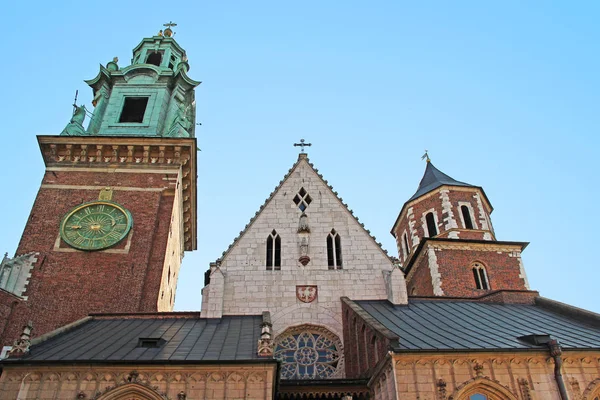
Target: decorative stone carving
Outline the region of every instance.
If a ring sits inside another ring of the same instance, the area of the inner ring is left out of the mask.
[[[86,109],[84,105],[80,106],[74,105],[74,112],[72,117],[70,121],[67,125],[63,130],[60,135],[73,136],[79,136],[86,135],[85,129],[83,127],[83,123],[85,119],[86,113]]]
[[[447,391],[446,387],[447,385],[444,379],[439,379],[436,385],[437,385],[438,391],[438,396],[439,400],[446,400],[447,396]]]
[[[281,379],[328,379],[341,377],[344,371],[343,354],[343,347],[339,338],[325,328],[311,325],[302,325],[287,329],[276,340],[274,357],[282,361]]]
[[[29,350],[31,343],[30,339],[33,328],[33,322],[29,321],[27,325],[23,328],[23,332],[20,338],[14,342],[12,349],[8,353],[8,357],[20,357],[29,352]]]
[[[298,260],[304,267],[310,262],[309,249],[309,243],[310,229],[308,223],[308,218],[305,212],[302,213],[299,219],[298,236],[299,234],[299,244],[300,256]]]
[[[274,349],[274,344],[272,336],[272,325],[269,312],[263,312],[263,321],[261,325],[261,337],[258,342],[258,355],[262,357],[272,357]]]
[[[530,388],[528,380],[524,378],[519,378],[518,381],[521,392],[521,393],[523,400],[531,400]]]
[[[473,368],[475,372],[477,377],[479,377],[483,376],[483,365],[477,362],[476,362],[473,367]]]
[[[305,285],[303,286],[296,286],[296,295],[299,300],[305,303],[310,303],[314,301],[317,297],[318,291],[318,287],[315,285]]]

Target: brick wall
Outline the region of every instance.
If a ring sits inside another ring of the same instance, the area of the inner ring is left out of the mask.
[[[408,235],[408,241],[411,248],[410,253],[414,251],[421,238],[426,237],[426,231],[424,219],[425,214],[432,210],[436,217],[438,237],[445,237],[457,239],[464,239],[493,240],[494,234],[489,214],[491,209],[478,188],[449,187],[445,186],[435,190],[405,205],[399,220],[394,229],[398,248],[398,253],[401,260],[405,261],[409,254],[405,254],[401,240],[405,231]],[[469,208],[473,229],[467,229],[463,218],[461,208],[462,204]]]
[[[83,317],[92,312],[151,312],[157,310],[170,223],[173,211],[174,193],[178,180],[179,168],[172,166],[156,171],[113,172],[110,168],[56,168],[46,172],[17,250],[17,255],[33,252],[39,252],[37,264],[33,267],[30,282],[24,294],[28,301],[19,303],[8,318],[7,328],[1,338],[3,344],[10,343],[19,335],[23,325],[30,319],[34,322],[34,337]],[[104,187],[113,187],[113,200],[126,208],[132,213],[133,227],[128,237],[112,248],[102,251],[88,252],[75,250],[59,239],[59,225],[62,218],[69,210],[83,202],[97,200],[99,192]]]
[[[344,353],[346,373],[346,377],[351,378],[359,378],[370,377],[377,366],[385,357],[390,343],[390,340],[373,327],[371,324],[358,314],[343,301],[342,306],[344,325]]]
[[[421,249],[406,279],[409,294],[424,296],[438,295],[431,288],[435,281],[432,277],[432,267],[439,272],[440,288],[444,296],[455,297],[479,297],[488,293],[492,290],[504,290],[525,291],[529,290],[521,261],[521,247],[517,245],[508,245],[501,242],[491,242],[487,244],[472,243],[449,240],[444,242],[436,241],[428,241]],[[475,262],[484,266],[486,271],[490,290],[477,289],[472,269]],[[416,287],[416,292],[411,291]]]

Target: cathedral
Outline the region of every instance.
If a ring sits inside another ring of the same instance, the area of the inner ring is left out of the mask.
[[[170,24],[155,36],[145,38],[134,48],[130,65],[120,65],[116,58],[101,66],[96,77],[86,81],[93,91],[92,109],[75,103],[72,117],[61,134],[37,136],[46,171],[14,257],[5,256],[0,266],[0,338],[2,342],[0,399],[177,400],[215,399],[600,400],[600,315],[543,297],[529,286],[522,256],[528,242],[497,241],[491,218],[493,206],[482,187],[457,180],[438,169],[428,158],[417,190],[389,220],[399,257],[387,253],[309,159],[303,140],[298,158],[247,225],[205,272],[200,312],[173,312],[174,297],[183,254],[197,249],[197,230],[207,229],[197,223],[197,158],[195,90],[201,82],[190,78],[187,54],[174,38]]]

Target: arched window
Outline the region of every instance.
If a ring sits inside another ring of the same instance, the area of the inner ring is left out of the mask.
[[[404,232],[403,237],[403,242],[405,257],[405,261],[406,259],[410,253],[410,248],[408,240],[407,234],[408,233]]]
[[[339,234],[333,228],[327,237],[327,253],[328,265],[329,269],[342,269],[342,257],[341,240]]]
[[[465,205],[460,206],[461,210],[465,227],[465,229],[474,229],[473,223],[471,218],[471,214],[469,208]]]
[[[472,270],[477,289],[489,290],[490,287],[485,268],[482,264],[478,263],[474,263],[472,266]]]
[[[433,212],[428,212],[425,217],[427,226],[428,233],[427,237],[433,237],[437,235],[438,234],[437,227],[437,226]]]
[[[151,64],[156,66],[160,66],[162,59],[162,53],[160,52],[153,52],[149,54],[146,60],[147,65],[148,64]]]
[[[267,238],[266,249],[266,270],[281,270],[281,241],[280,237],[274,229]]]
[[[378,347],[378,343],[377,338],[374,334],[371,339],[371,351],[373,356],[374,364],[375,366],[378,362],[379,360]]]
[[[469,400],[488,400],[488,398],[486,395],[478,393],[476,393],[469,396]]]
[[[340,377],[344,370],[343,361],[343,350],[341,342],[337,336],[325,328],[309,325],[303,325],[297,327],[289,328],[275,339],[274,358],[281,361],[282,365],[280,375],[282,379],[326,379]]]

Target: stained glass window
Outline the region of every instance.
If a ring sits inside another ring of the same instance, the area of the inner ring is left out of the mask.
[[[477,393],[472,395],[469,398],[469,400],[484,400],[488,399],[488,397],[482,394]]]
[[[275,348],[275,358],[282,361],[281,379],[323,379],[335,377],[339,377],[343,368],[342,351],[341,342],[335,335],[323,328],[305,325],[304,326],[288,329],[276,339]]]

